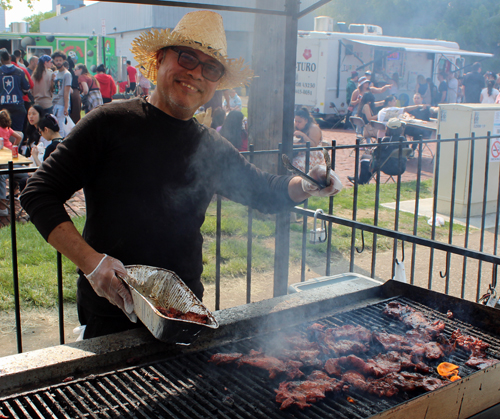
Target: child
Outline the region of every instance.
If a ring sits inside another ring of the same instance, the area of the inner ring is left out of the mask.
[[[8,149],[12,150],[13,145],[17,145],[22,141],[23,135],[22,133],[12,130],[11,126],[12,122],[10,114],[7,110],[4,109],[0,111],[0,137],[2,137],[4,141],[4,147],[8,148]],[[14,138],[14,144],[10,140],[11,136]]]
[[[40,142],[44,147],[43,157],[40,147],[36,146],[32,148],[32,156],[37,166],[40,166],[43,161],[45,161],[63,139],[59,132],[60,128],[57,120],[55,116],[50,114],[48,114],[38,122],[38,129],[41,135]]]

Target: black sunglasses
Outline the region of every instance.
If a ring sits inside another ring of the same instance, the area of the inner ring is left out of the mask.
[[[219,67],[210,63],[205,63],[200,60],[192,54],[186,51],[181,50],[175,47],[171,47],[172,50],[178,54],[178,64],[184,68],[190,70],[194,70],[198,65],[202,65],[202,76],[206,79],[212,82],[216,82],[221,79],[224,74],[224,68]]]

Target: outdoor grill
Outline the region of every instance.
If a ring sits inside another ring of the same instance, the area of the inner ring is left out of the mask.
[[[347,324],[366,326],[370,329],[403,334],[406,329],[403,324],[382,314],[387,301],[397,301],[421,311],[431,319],[441,320],[447,324],[443,333],[448,337],[458,328],[464,333],[478,338],[490,344],[488,355],[500,359],[500,322],[495,309],[393,281],[381,285],[369,279],[359,278],[353,281],[339,282],[334,285],[218,312],[217,316],[221,327],[191,347],[175,349],[163,358],[128,367],[110,368],[108,372],[97,374],[91,359],[79,366],[80,377],[64,384],[62,375],[51,383],[24,393],[12,394],[0,399],[0,412],[10,418],[88,418],[134,417],[139,418],[355,418],[468,418],[500,403],[500,363],[479,371],[464,365],[470,354],[458,349],[445,360],[460,366],[461,379],[432,392],[416,394],[402,393],[390,398],[381,398],[351,389],[347,393],[327,394],[326,398],[303,410],[295,408],[281,411],[275,400],[275,390],[284,378],[269,379],[268,372],[234,365],[216,366],[206,361],[216,352],[238,352],[247,353],[252,349],[265,348],[271,341],[276,344],[277,328],[282,332],[303,330],[314,320],[333,328]],[[5,396],[5,380],[16,376],[3,368],[7,366],[0,364],[3,373],[0,377],[0,389]],[[446,317],[447,310],[454,311],[453,320]],[[53,370],[66,374],[65,369],[55,366]],[[377,354],[373,348],[367,357]],[[355,403],[348,402],[347,395],[353,398]]]

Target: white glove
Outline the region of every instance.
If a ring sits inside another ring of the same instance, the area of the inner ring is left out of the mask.
[[[333,196],[342,190],[343,186],[338,176],[330,169],[330,185],[322,189],[320,189],[303,178],[301,183],[303,191],[311,195],[320,197]],[[313,169],[309,171],[308,175],[316,180],[325,182],[326,176],[326,166],[320,165],[316,165]]]
[[[117,275],[127,276],[128,274],[122,262],[105,254],[93,272],[85,276],[98,296],[106,298],[113,304],[119,307],[128,317],[132,322],[137,323],[137,317],[134,311],[134,306],[132,297],[128,289],[122,280]]]

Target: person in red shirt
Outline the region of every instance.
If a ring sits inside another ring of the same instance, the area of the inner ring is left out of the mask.
[[[99,86],[104,104],[111,102],[113,97],[117,90],[115,81],[113,79],[110,75],[106,74],[106,67],[102,64],[97,67],[97,73],[95,79],[99,82]]]
[[[131,61],[126,61],[127,67],[127,89],[126,93],[131,93],[135,96],[137,78],[136,80],[137,71],[136,68],[131,65]]]

